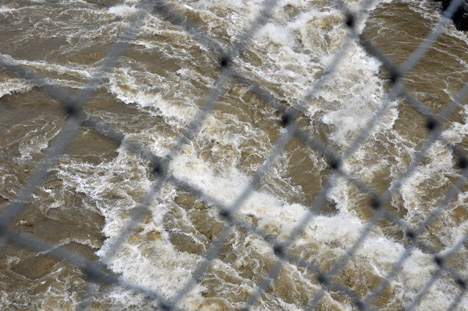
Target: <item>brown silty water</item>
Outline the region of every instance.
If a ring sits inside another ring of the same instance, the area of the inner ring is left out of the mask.
[[[220,71],[216,57],[184,32],[156,18],[149,18],[136,40],[141,43],[131,45],[116,69],[85,106],[85,112],[103,119],[161,155],[168,150],[208,93]],[[127,219],[148,188],[152,178],[148,164],[89,130],[81,128],[64,155],[21,215],[10,225],[16,230],[39,237],[98,260],[96,253],[121,226],[115,219]],[[49,77],[72,92],[83,85],[94,66],[99,65],[120,31],[124,17],[106,13],[113,3],[93,2],[74,4],[66,10],[61,2],[35,5],[25,1],[2,5],[19,10],[1,14],[0,50]],[[232,168],[246,176],[252,176],[262,163],[279,134],[283,132],[279,113],[267,105],[246,88],[233,81],[229,86],[199,134],[183,152],[183,156],[197,155],[192,159],[193,176],[200,173],[199,163],[206,163],[220,181],[229,180]],[[183,266],[172,255],[182,256],[191,272],[224,226],[217,209],[182,191],[166,186],[142,223],[121,250],[120,258],[144,258],[174,274]],[[2,135],[1,139],[2,209],[10,202],[42,158],[47,147],[60,130],[66,118],[58,102],[35,87],[26,85],[21,89],[0,98]],[[255,201],[247,203],[237,216],[279,239],[284,239],[305,213],[303,206],[310,206],[331,174],[326,158],[297,139],[293,138],[257,191],[265,194],[265,207],[255,209]],[[1,253],[2,305],[13,310],[72,310],[87,283],[77,267],[8,243]],[[194,294],[181,304],[192,309],[227,310],[239,309],[276,260],[270,245],[261,239],[236,228]],[[343,166],[349,173],[383,193],[404,170],[428,136],[425,119],[401,99],[392,109],[397,116],[391,126],[377,129]],[[369,196],[341,180],[340,189],[331,193],[327,203],[290,250],[326,270],[330,269],[358,237],[359,229],[375,213],[369,206]],[[453,32],[450,25],[432,50],[404,79],[406,89],[435,112],[441,111],[467,79],[466,36]],[[437,4],[428,1],[418,5],[396,1],[380,5],[368,18],[364,32],[392,60],[400,65],[420,43],[435,22]],[[426,216],[442,199],[460,173],[448,148],[440,144],[430,150],[420,167],[386,207],[414,226],[423,222]],[[408,242],[402,235],[400,227],[389,221],[381,221],[373,231],[371,239],[333,279],[364,297],[378,284]],[[284,105],[296,104],[308,84],[291,77],[269,77],[268,73],[281,69],[272,53],[282,51],[280,43],[265,44],[255,41],[242,55],[237,65],[264,87],[273,91]],[[277,278],[271,284],[256,309],[303,309],[319,290],[316,273],[285,263]],[[342,14],[335,12],[311,19],[304,27],[317,36],[294,46],[300,54],[335,53],[346,34]],[[318,107],[300,115],[298,122],[306,132],[318,136],[338,152],[343,152],[358,132],[350,131],[338,141],[329,138],[339,129],[325,120],[327,113],[343,106],[319,94],[310,103]],[[463,233],[467,213],[463,190],[422,236],[422,240],[437,251],[452,245],[458,231]],[[219,4],[207,10],[180,8],[183,12],[200,21],[208,31],[226,45],[240,36],[233,29],[231,17],[250,13]],[[117,298],[113,287],[103,287],[91,305],[92,311],[125,308],[145,311],[155,305],[131,295],[127,305]],[[409,298],[403,295],[406,270],[402,270],[373,303],[378,309],[395,310],[409,303]],[[443,125],[447,139],[465,151],[465,101]],[[320,302],[316,310],[341,310],[354,308],[350,298],[332,288]],[[330,8],[320,1],[311,1],[309,6],[282,5],[280,17],[289,22],[299,19],[308,8],[325,14]],[[285,68],[294,72],[309,71],[306,81],[312,82],[324,68],[321,64],[304,69],[290,62]],[[466,250],[462,249],[450,263],[457,270],[466,271]],[[422,250],[418,262],[429,276],[436,267]],[[169,297],[186,282],[181,278],[176,285],[155,287]],[[116,263],[110,269],[137,283],[139,279]],[[445,275],[448,292],[457,293],[455,282]],[[391,88],[383,69],[379,74],[387,91]],[[382,255],[376,246],[389,244],[388,254]],[[357,227],[341,232],[340,221]],[[171,248],[166,258],[159,258],[162,247]],[[333,79],[324,89],[333,91],[338,83]],[[1,81],[14,81],[11,75],[2,72]],[[150,105],[157,99],[166,106]],[[269,213],[286,220],[267,218]],[[168,107],[182,114],[179,119]],[[129,260],[128,271],[136,265]],[[350,83],[359,83],[359,74]],[[270,199],[271,193],[280,199]]]

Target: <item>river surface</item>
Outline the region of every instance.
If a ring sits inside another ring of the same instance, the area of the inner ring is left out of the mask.
[[[114,126],[125,135],[163,157],[194,117],[221,73],[218,56],[207,46],[153,12],[147,12],[136,38],[98,86],[83,110]],[[155,178],[146,160],[83,127],[28,204],[28,209],[16,218],[11,226],[21,232],[32,234],[96,260],[102,258]],[[137,1],[72,0],[0,0],[0,54],[12,63],[32,69],[72,94],[84,88],[136,11]],[[168,171],[227,205],[233,203],[262,164],[280,135],[285,132],[279,113],[238,82],[231,81],[194,138],[172,161]],[[320,0],[281,0],[270,17],[232,64],[235,68],[273,94],[287,108],[298,104],[349,36],[344,15],[335,4]],[[183,287],[224,225],[216,207],[168,184],[163,187],[139,226],[110,262],[107,269],[129,281],[156,290],[169,300]],[[392,85],[380,62],[353,39],[334,74],[307,103],[298,121],[302,130],[323,140],[333,152],[344,153],[382,104]],[[59,102],[36,86],[7,72],[0,72],[0,208],[6,208],[32,173],[67,119]],[[236,216],[281,241],[286,238],[305,215],[332,173],[323,154],[294,138],[279,156],[260,185],[238,210]],[[74,310],[88,284],[78,267],[8,243],[0,255],[0,309],[5,310]],[[239,310],[276,260],[271,246],[258,236],[235,228],[203,278],[177,305],[192,310]],[[369,136],[340,167],[349,174],[382,194],[407,168],[411,160],[427,139],[426,119],[412,109],[404,99],[393,100]],[[369,195],[339,177],[327,196],[327,201],[288,250],[327,271],[346,253],[375,212],[369,205]],[[431,253],[449,251],[468,230],[468,192],[464,186],[438,218],[419,236],[427,247],[416,247],[372,305],[381,310],[399,310],[410,303],[437,269]],[[378,0],[365,10],[359,10],[364,1],[345,0],[349,7],[360,12],[357,28],[397,64],[402,64],[422,41],[440,17],[438,1]],[[435,113],[442,111],[468,79],[468,32],[458,32],[450,22],[428,54],[403,80],[410,93]],[[431,146],[421,163],[385,206],[410,226],[418,227],[439,204],[461,173],[455,157],[445,143],[437,142]],[[380,221],[344,268],[332,280],[348,287],[363,299],[379,283],[410,243],[399,226],[390,221]],[[175,10],[196,20],[206,32],[226,48],[238,40],[259,13],[260,0],[190,0],[173,3]],[[321,287],[314,272],[285,263],[279,274],[253,308],[257,310],[303,310]],[[101,286],[89,310],[155,310],[158,304],[119,287]],[[461,291],[453,276],[443,272],[423,297],[416,310],[445,310]],[[445,140],[468,152],[468,112],[465,99],[441,126]],[[333,289],[325,293],[315,310],[358,310],[349,297]],[[461,277],[468,278],[468,250],[462,247],[447,262]],[[468,296],[459,302],[457,310],[468,310]]]

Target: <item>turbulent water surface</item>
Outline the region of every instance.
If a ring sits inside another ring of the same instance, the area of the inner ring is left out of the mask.
[[[85,112],[104,121],[163,157],[199,110],[221,73],[218,56],[206,45],[154,12],[141,12],[142,23],[137,35],[112,69],[94,86],[96,91],[84,107]],[[148,162],[90,130],[81,127],[68,148],[28,204],[28,209],[10,225],[21,232],[32,234],[96,260],[103,257],[155,179]],[[36,71],[71,94],[78,93],[99,70],[103,60],[137,11],[138,1],[60,0],[1,0],[0,5],[0,52],[3,60]],[[286,132],[279,113],[238,82],[229,82],[215,107],[194,137],[170,163],[169,172],[228,205],[234,202],[263,163],[280,135]],[[344,15],[336,3],[320,0],[281,0],[270,17],[232,63],[240,73],[272,92],[286,108],[297,105],[349,37]],[[108,264],[109,272],[132,282],[155,290],[170,300],[186,283],[223,227],[218,208],[170,185],[164,185],[139,226]],[[381,105],[391,88],[387,70],[353,38],[338,67],[319,91],[308,100],[297,121],[303,131],[324,141],[333,152],[344,153]],[[12,201],[67,119],[60,103],[33,84],[7,72],[0,72],[0,195],[2,208]],[[279,240],[286,239],[303,218],[332,174],[325,156],[293,138],[279,156],[259,186],[236,212],[239,218]],[[77,266],[7,243],[0,256],[0,309],[5,310],[74,310],[88,283]],[[391,101],[382,117],[360,146],[341,164],[344,171],[382,193],[395,184],[428,136],[425,119],[401,98]],[[199,283],[177,305],[192,310],[239,310],[277,259],[269,242],[242,229],[235,229]],[[375,212],[369,205],[369,196],[342,178],[337,177],[324,205],[288,250],[327,271],[346,253]],[[468,230],[467,193],[463,187],[444,211],[420,236],[426,247],[416,247],[372,305],[382,310],[397,310],[409,304],[437,269],[431,253],[449,251]],[[346,5],[360,13],[357,29],[376,44],[394,63],[402,65],[440,18],[438,1],[381,0],[361,10],[365,1],[347,0]],[[468,36],[449,23],[429,53],[403,80],[409,92],[429,108],[438,113],[452,100],[468,78]],[[416,227],[433,211],[462,172],[446,143],[435,142],[419,165],[386,206],[407,224]],[[332,279],[348,287],[363,299],[384,277],[409,244],[400,226],[390,221],[380,221],[349,262]],[[258,14],[262,0],[189,0],[171,3],[173,10],[190,17],[225,48],[238,41]],[[253,309],[260,310],[296,310],[305,308],[320,288],[315,272],[286,263]],[[154,310],[158,304],[122,288],[102,285],[91,304],[90,310]],[[453,276],[443,272],[420,301],[417,310],[445,310],[461,291]],[[468,152],[468,112],[463,101],[442,126],[445,140]],[[333,288],[325,293],[315,310],[356,310],[351,298]],[[466,279],[468,251],[462,246],[447,262]],[[456,310],[468,310],[468,298],[463,298]]]

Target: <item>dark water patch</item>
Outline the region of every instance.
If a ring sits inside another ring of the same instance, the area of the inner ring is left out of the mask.
[[[89,129],[81,129],[72,141],[65,154],[73,158],[78,162],[84,162],[91,163],[96,165],[104,161],[107,161],[115,157],[117,154],[115,150],[118,146],[109,139]]]
[[[55,55],[59,55],[64,51],[72,51],[99,41],[100,45],[94,45],[94,48],[105,49],[103,34],[105,35],[105,29],[101,30],[103,20],[107,22],[107,32],[112,31],[112,25],[117,26],[120,18],[109,14],[96,14],[92,6],[82,3],[77,3],[71,8],[66,7],[62,1],[52,2],[36,3],[28,1],[21,1],[16,3],[17,10],[0,12],[1,41],[0,48],[2,52],[18,59],[27,59],[37,61],[43,60],[52,62],[56,61]]]
[[[12,193],[15,193],[17,188],[21,185],[37,166],[37,161],[43,157],[45,149],[58,132],[63,123],[65,118],[63,114],[59,103],[36,88],[28,92],[3,96],[0,100],[0,108],[2,112],[0,115],[0,122],[2,129],[2,134],[0,137],[0,150],[1,168],[5,183],[2,190],[4,198],[12,198]]]
[[[434,45],[424,57],[403,79],[407,89],[428,107],[436,113],[440,112],[450,100],[450,96],[457,93],[462,86],[468,75],[468,69],[464,60],[468,50],[466,42],[450,33],[453,26],[449,25]],[[397,64],[403,64],[409,56],[421,43],[423,38],[429,33],[436,22],[420,15],[411,9],[412,3],[391,2],[383,4],[372,12],[364,32],[378,47],[384,53]],[[426,19],[425,23],[415,23],[414,20]]]

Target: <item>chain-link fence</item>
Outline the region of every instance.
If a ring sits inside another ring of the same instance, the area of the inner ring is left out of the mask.
[[[403,80],[432,48],[462,1],[453,1],[427,36],[401,66],[397,66],[366,37],[355,30],[361,13],[373,4],[373,0],[366,0],[358,10],[348,8],[344,1],[330,1],[333,5],[341,10],[348,35],[327,66],[295,106],[286,105],[267,89],[244,75],[236,67],[235,62],[269,18],[278,0],[268,0],[263,3],[259,13],[235,44],[226,49],[194,20],[164,1],[146,0],[141,3],[95,75],[78,94],[72,95],[32,70],[20,66],[3,54],[0,58],[2,70],[26,80],[62,103],[67,119],[60,132],[49,146],[44,157],[11,202],[1,212],[1,250],[8,243],[25,247],[35,252],[41,252],[80,267],[89,283],[76,306],[77,310],[89,310],[99,287],[95,284],[108,284],[121,287],[155,301],[161,310],[181,309],[180,303],[210,272],[210,267],[221,251],[234,228],[238,228],[265,241],[269,245],[276,258],[253,291],[249,292],[244,302],[244,310],[254,308],[278,277],[285,264],[293,265],[308,275],[318,287],[300,307],[309,310],[318,310],[322,299],[329,293],[346,296],[351,309],[365,310],[383,308],[375,303],[415,249],[420,249],[432,256],[436,269],[405,309],[410,310],[418,307],[433,284],[441,277],[451,278],[459,287],[448,310],[459,309],[467,287],[466,274],[450,264],[451,258],[464,248],[468,237],[468,231],[447,251],[439,252],[419,238],[438,218],[465,186],[468,170],[468,160],[463,150],[442,136],[443,123],[448,120],[468,95],[468,82],[439,113],[435,113],[406,90]],[[85,113],[83,108],[96,92],[96,86],[115,66],[143,25],[146,14],[157,15],[165,21],[183,29],[217,56],[221,70],[216,82],[195,115],[165,155],[156,154],[139,142],[126,137],[114,126]],[[28,203],[72,141],[79,128],[87,128],[141,157],[149,163],[154,179],[148,191],[133,210],[126,224],[98,262],[65,248],[58,248],[45,240],[16,231],[13,224],[18,216],[30,207]],[[279,120],[283,127],[273,146],[253,175],[248,185],[231,204],[226,204],[199,188],[175,175],[168,169],[171,163],[199,131],[230,83],[235,83],[245,87],[264,103],[279,112]],[[145,216],[151,203],[157,199],[162,189],[168,184],[189,194],[217,210],[224,224],[204,253],[195,270],[191,271],[191,278],[170,297],[110,273],[106,267],[133,233]],[[351,42],[357,42],[382,63],[389,74],[391,85],[385,99],[347,149],[339,153],[317,137],[313,137],[297,124],[297,118],[333,74],[347,52]],[[284,239],[275,237],[236,214],[252,193],[259,188],[272,165],[293,139],[298,139],[325,158],[332,172],[302,218]],[[427,138],[409,162],[400,177],[392,181],[387,189],[379,192],[370,184],[360,181],[345,169],[342,164],[351,157],[379,123],[393,101],[398,98],[404,99],[409,106],[426,120]],[[327,203],[327,197],[339,178],[345,180],[368,198],[372,213],[358,237],[345,253],[325,269],[321,264],[290,251],[290,246],[299,240],[313,219]],[[423,161],[429,150],[437,142],[446,146],[457,160],[461,171],[438,205],[431,210],[417,228],[410,224],[388,206],[394,197]],[[387,221],[397,226],[407,245],[378,281],[373,283],[365,294],[356,291],[347,283],[340,283],[336,277],[350,262],[381,221]]]

